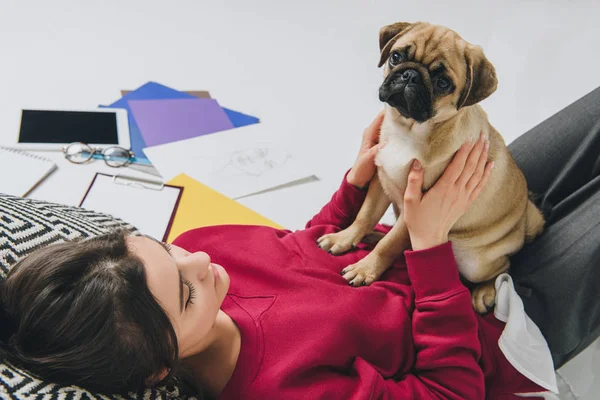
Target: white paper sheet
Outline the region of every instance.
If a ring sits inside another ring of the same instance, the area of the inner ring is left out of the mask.
[[[238,198],[273,188],[288,183],[312,176],[313,172],[307,167],[307,163],[302,162],[278,140],[278,131],[269,127],[263,123],[259,123],[190,139],[147,148],[143,151],[166,181],[181,173],[186,174],[231,198]]]
[[[153,237],[158,240],[166,239],[170,222],[175,210],[181,190],[179,187],[164,186],[161,190],[156,190],[142,187],[142,185],[113,183],[113,176],[98,173],[81,204],[81,207],[99,212],[106,213],[121,219],[133,225],[142,233]],[[150,187],[160,187],[160,185],[146,185]]]

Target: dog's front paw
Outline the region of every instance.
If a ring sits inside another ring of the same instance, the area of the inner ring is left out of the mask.
[[[319,238],[317,241],[318,246],[322,249],[334,255],[338,255],[346,252],[355,247],[363,237],[358,232],[350,227],[339,232],[331,234],[327,234]]]
[[[350,285],[356,287],[369,285],[378,280],[381,276],[389,267],[392,263],[373,253],[371,253],[356,263],[348,266],[341,271],[344,278],[348,281]]]
[[[495,304],[496,291],[495,286],[495,282],[496,281],[492,280],[478,285],[472,292],[472,305],[475,311],[480,314],[484,314],[488,312],[492,309]]]

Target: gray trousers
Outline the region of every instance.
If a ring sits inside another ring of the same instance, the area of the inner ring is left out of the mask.
[[[511,273],[518,293],[522,297],[527,314],[538,325],[548,342],[557,369],[584,349],[600,335],[600,87],[524,134],[509,145],[511,153],[527,179],[529,189],[539,196],[536,200],[546,219],[546,226],[543,234],[511,258]]]

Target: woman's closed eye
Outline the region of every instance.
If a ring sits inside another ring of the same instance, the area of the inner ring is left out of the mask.
[[[185,306],[186,310],[189,304],[193,304],[193,301],[195,297],[195,288],[194,286],[189,280],[185,279],[183,280],[183,284],[187,286],[189,291],[189,293],[188,298],[186,302]]]

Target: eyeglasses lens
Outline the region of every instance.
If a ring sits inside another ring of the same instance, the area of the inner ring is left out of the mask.
[[[93,154],[93,150],[88,146],[84,144],[80,143],[76,143],[69,145],[65,151],[65,157],[70,161],[74,163],[84,163],[89,160],[90,160]]]
[[[124,149],[116,147],[111,147],[104,150],[103,155],[106,162],[109,166],[116,167],[124,166],[130,162],[130,157],[129,152]]]

